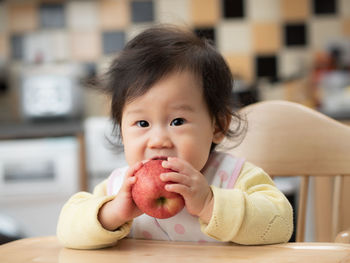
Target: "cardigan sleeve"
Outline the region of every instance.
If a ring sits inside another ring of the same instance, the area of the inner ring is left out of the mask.
[[[265,244],[288,242],[291,236],[293,229],[293,211],[289,202],[282,192],[277,189],[272,180],[262,169],[257,167],[250,163],[246,162],[243,167],[240,175],[233,189],[224,189],[211,186],[213,192],[214,200],[213,213],[208,225],[200,221],[202,231],[208,235],[220,241],[231,241],[236,243],[248,245]]]
[[[124,224],[115,231],[109,231],[103,228],[98,219],[98,213],[100,208],[107,202],[113,199],[116,196],[107,196],[106,191],[107,179],[95,187],[93,194],[85,192],[79,192],[72,196],[63,207],[58,220],[57,231],[57,236],[62,245],[69,248],[84,249],[93,249],[111,246],[124,237],[130,232],[131,226],[131,221]]]

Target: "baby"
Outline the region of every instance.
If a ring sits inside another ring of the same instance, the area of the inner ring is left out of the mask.
[[[289,241],[293,228],[292,218],[293,214],[292,208],[285,196],[276,188],[272,180],[263,170],[244,160],[223,152],[215,151],[216,146],[226,137],[233,138],[241,135],[242,129],[231,130],[231,127],[242,127],[239,115],[235,112],[231,94],[233,81],[231,73],[223,58],[207,40],[199,38],[190,31],[172,26],[157,26],[146,30],[130,41],[112,64],[108,73],[109,79],[105,88],[111,97],[111,115],[115,125],[120,131],[128,167],[114,170],[110,177],[95,187],[93,194],[82,192],[75,194],[63,207],[58,221],[57,235],[64,246],[73,248],[90,249],[112,246],[119,240],[127,236],[131,238],[197,242],[212,241],[229,241],[241,244],[267,244]],[[161,175],[161,180],[174,182],[166,185],[166,190],[180,194],[185,202],[185,207],[179,214],[167,219],[157,219],[142,213],[132,200],[131,189],[136,180],[134,174],[146,160],[161,159],[163,167],[174,170]]]

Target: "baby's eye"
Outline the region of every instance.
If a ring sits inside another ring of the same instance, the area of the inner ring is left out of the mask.
[[[141,121],[137,121],[136,124],[138,127],[144,128],[149,126],[149,123],[148,122],[144,120],[139,120]]]
[[[179,126],[184,124],[185,122],[186,121],[182,118],[177,118],[173,120],[172,121],[170,125],[173,126]]]

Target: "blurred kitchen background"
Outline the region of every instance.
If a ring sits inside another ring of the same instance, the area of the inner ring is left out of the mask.
[[[102,0],[98,1],[84,0],[67,1],[53,0],[0,1],[0,241],[3,242],[21,237],[55,234],[55,228],[60,209],[69,196],[80,190],[90,190],[116,167],[126,165],[121,151],[113,150],[109,141],[115,141],[108,117],[109,101],[107,97],[87,87],[87,83],[106,71],[111,60],[135,34],[156,23],[172,23],[191,27],[198,35],[212,39],[215,45],[224,56],[235,77],[233,96],[241,106],[263,100],[280,99],[298,102],[323,112],[345,123],[350,123],[350,0]],[[295,204],[296,182],[289,181],[278,184],[290,199]],[[312,231],[305,236],[307,240],[327,240]],[[310,207],[309,224],[314,218]]]

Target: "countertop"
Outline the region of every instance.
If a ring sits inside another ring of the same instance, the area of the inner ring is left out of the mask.
[[[65,120],[45,121],[9,123],[0,123],[0,139],[9,139],[26,138],[47,137],[64,136],[77,134],[84,131],[83,126],[83,120],[79,119],[73,120]]]

